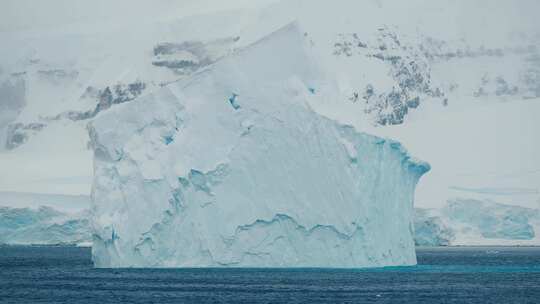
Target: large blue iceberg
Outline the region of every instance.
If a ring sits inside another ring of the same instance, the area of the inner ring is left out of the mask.
[[[429,168],[428,164],[411,158],[399,143],[357,132],[354,128],[321,116],[309,107],[307,99],[317,97],[316,86],[330,86],[306,50],[305,36],[293,23],[245,49],[238,51],[185,80],[170,84],[155,92],[101,114],[88,126],[94,151],[95,174],[92,191],[93,261],[97,267],[252,267],[363,267],[416,264],[413,235],[413,202],[415,187],[419,179]]]

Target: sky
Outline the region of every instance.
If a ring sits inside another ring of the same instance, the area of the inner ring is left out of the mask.
[[[0,31],[8,31],[55,27],[76,23],[92,23],[98,22],[113,23],[139,20],[143,22],[159,19],[178,18],[191,15],[223,10],[229,10],[244,7],[251,7],[272,2],[272,0],[232,0],[228,1],[212,0],[122,0],[49,0],[45,1],[25,0],[1,0],[0,5]]]

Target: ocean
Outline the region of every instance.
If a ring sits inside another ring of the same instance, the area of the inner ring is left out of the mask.
[[[312,268],[270,269],[213,268],[207,269],[93,269],[90,248],[77,247],[3,246],[0,250],[0,303],[506,303],[540,303],[540,247],[446,247],[417,249],[418,265],[410,267],[393,267],[369,269],[328,269]]]

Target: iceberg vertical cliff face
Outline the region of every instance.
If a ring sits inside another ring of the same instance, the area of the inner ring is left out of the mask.
[[[94,151],[93,214],[94,237],[93,260],[97,267],[143,267],[233,266],[292,267],[309,266],[332,267],[360,267],[415,264],[413,233],[413,197],[417,180],[429,169],[429,165],[411,158],[399,143],[356,132],[352,127],[339,124],[312,111],[306,100],[317,97],[318,87],[329,85],[310,58],[302,32],[293,23],[253,45],[217,62],[186,80],[168,85],[160,90],[101,114],[90,124],[89,129]]]

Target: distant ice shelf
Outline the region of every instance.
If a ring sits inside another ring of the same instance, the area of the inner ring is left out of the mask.
[[[416,246],[479,246],[483,245],[508,246],[524,245],[540,246],[540,210],[496,203],[491,201],[485,201],[466,199],[452,199],[441,209],[432,209],[416,208],[414,221],[415,231],[414,238]],[[0,207],[0,244],[17,245],[65,245],[92,246],[92,230],[90,224],[90,215],[89,204],[80,205],[81,211],[66,210],[45,205],[31,208]],[[309,230],[301,226],[290,217],[282,214],[266,221],[259,220],[247,225],[240,227],[241,235],[250,229],[260,229],[273,224],[289,225],[297,228],[299,235],[304,235],[320,233],[324,231],[329,234],[340,235],[329,226],[319,226]]]
[[[90,246],[92,242],[92,235],[90,221],[89,211],[85,210],[78,212],[72,212],[60,211],[52,207],[46,206],[40,206],[38,207],[28,208],[0,207],[0,244],[17,245],[69,245]]]
[[[502,204],[487,200],[463,199],[451,199],[443,208],[435,209],[416,209],[415,224],[415,241],[418,246],[475,245],[540,245],[540,210],[536,209]]]

